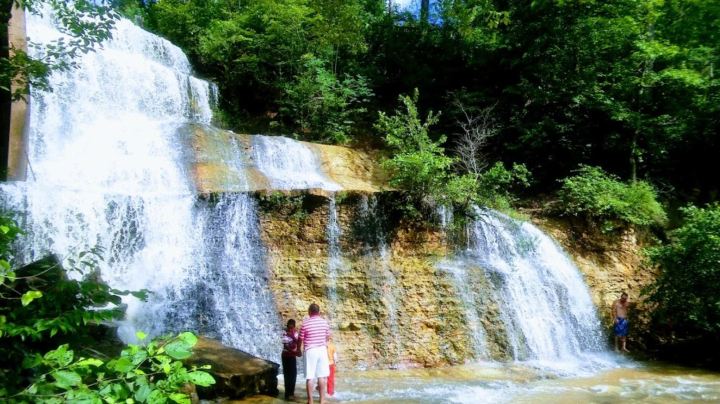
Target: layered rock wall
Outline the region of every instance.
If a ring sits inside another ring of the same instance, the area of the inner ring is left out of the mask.
[[[328,201],[323,198],[308,196],[267,196],[261,203],[261,225],[271,271],[271,284],[282,318],[300,320],[305,317],[310,303],[317,302],[331,321],[343,366],[366,368],[402,366],[437,366],[450,363],[459,363],[472,356],[465,318],[449,277],[435,267],[435,263],[447,254],[447,247],[440,232],[409,226],[398,225],[388,236],[387,251],[383,254],[378,244],[362,238],[367,235],[361,207],[364,196],[356,194],[338,201],[338,219],[342,233],[340,239],[341,263],[335,277],[330,274],[327,226],[330,215]],[[338,297],[333,301],[333,288]]]
[[[487,278],[466,277],[475,298],[469,303],[478,314],[476,320],[485,333],[485,353],[474,350],[472,325],[467,314],[468,302],[462,302],[456,281],[441,264],[453,251],[444,232],[399,221],[392,212],[396,195],[385,193],[369,196],[357,193],[339,193],[336,201],[338,222],[341,232],[339,243],[341,259],[334,276],[331,272],[328,226],[331,215],[329,199],[320,196],[271,193],[259,196],[261,226],[270,272],[270,284],[283,320],[304,318],[310,303],[317,302],[331,321],[344,366],[364,368],[382,368],[400,366],[417,366],[434,367],[479,358],[497,360],[511,359],[508,337],[499,317],[498,303]],[[624,290],[631,295],[634,342],[643,342],[637,337],[646,331],[648,322],[640,290],[654,279],[654,271],[642,265],[641,242],[631,229],[616,238],[581,233],[568,222],[536,218],[536,222],[564,246],[581,270],[610,337],[610,304]],[[367,212],[367,199],[376,198],[380,207],[377,212]],[[483,272],[468,269],[466,273],[477,274]],[[384,223],[378,224],[378,217],[383,216]]]

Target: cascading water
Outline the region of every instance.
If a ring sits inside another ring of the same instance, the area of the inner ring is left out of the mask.
[[[102,278],[114,288],[131,290],[146,289],[151,292],[148,303],[127,298],[127,319],[119,330],[124,339],[132,340],[136,329],[155,335],[189,328],[214,334],[230,345],[267,358],[276,359],[280,324],[269,290],[253,201],[246,194],[220,195],[214,200],[199,199],[184,166],[180,126],[189,123],[210,123],[214,86],[192,76],[190,64],[180,49],[165,40],[144,31],[125,20],[119,20],[112,39],[100,51],[83,56],[76,70],[51,75],[52,92],[33,91],[29,154],[32,169],[29,182],[2,185],[4,207],[23,213],[27,237],[21,243],[23,261],[30,261],[52,252],[64,257],[99,245],[105,252],[100,267]],[[28,37],[42,44],[60,36],[50,17],[27,16]]]
[[[342,254],[340,246],[341,229],[338,220],[337,206],[334,194],[330,199],[328,206],[329,216],[326,231],[328,242],[328,296],[331,306],[328,311],[330,313],[336,311],[340,303],[337,291],[338,280],[343,268]]]
[[[257,135],[253,137],[253,157],[260,171],[270,179],[272,188],[285,190],[296,189],[307,189],[316,188],[331,191],[337,191],[341,189],[339,185],[328,179],[322,172],[318,159],[310,148],[301,142],[286,137]]]
[[[470,244],[465,257],[479,264],[492,284],[499,304],[500,315],[511,343],[514,358],[519,360],[552,361],[562,360],[576,361],[585,354],[604,351],[601,326],[587,287],[578,270],[558,246],[546,235],[530,223],[517,221],[494,211],[477,209],[478,219],[471,225]]]
[[[452,280],[458,297],[462,303],[467,324],[469,330],[472,347],[475,358],[488,358],[486,336],[480,319],[480,315],[478,311],[477,296],[478,291],[474,290],[473,285],[476,283],[471,280],[471,275],[481,276],[484,274],[471,274],[471,266],[461,260],[446,260],[438,263],[438,268],[450,274]]]
[[[51,76],[52,92],[33,92],[29,156],[32,168],[28,183],[2,185],[4,206],[23,213],[27,232],[22,259],[29,261],[51,252],[65,256],[100,245],[105,251],[101,269],[103,279],[117,289],[147,289],[153,292],[147,303],[128,298],[127,318],[120,332],[128,341],[139,328],[154,335],[188,328],[219,337],[227,344],[276,360],[280,322],[269,289],[254,200],[241,192],[199,199],[186,171],[183,126],[210,123],[215,90],[209,83],[193,77],[186,56],[174,45],[121,20],[114,38],[102,51],[82,57],[80,69]],[[514,359],[539,361],[574,360],[587,352],[602,351],[602,332],[588,292],[576,268],[549,238],[530,224],[515,221],[497,213],[483,210],[468,231],[469,249],[454,260],[438,264],[455,280],[457,297],[463,302],[474,349],[478,358],[491,358],[483,291],[499,304],[496,315]],[[277,190],[319,188],[330,192],[341,189],[325,175],[311,145],[281,137],[256,136],[251,139],[252,156],[244,155],[247,144],[233,143],[221,157],[230,162],[230,174],[241,178],[248,166],[255,166]],[[390,253],[382,231],[372,233],[373,250],[366,257],[376,264],[367,273],[387,316],[382,320],[389,331],[382,343],[393,347],[392,362],[399,363],[403,347],[398,319],[403,297],[390,265]],[[339,241],[341,235],[335,198],[331,198],[327,230],[330,305],[341,306],[337,284],[344,268]],[[48,19],[29,16],[29,34],[35,42],[45,42],[60,35]],[[367,216],[377,216],[374,199],[365,209]],[[472,286],[479,282],[493,286],[481,290]],[[447,210],[443,226],[452,219]]]
[[[382,213],[378,206],[377,197],[363,195],[360,200],[359,213],[359,230],[362,234],[363,240],[363,250],[364,258],[369,264],[367,276],[373,289],[371,298],[375,299],[381,303],[387,313],[386,317],[380,320],[387,332],[382,340],[376,342],[386,354],[386,359],[390,367],[398,367],[402,360],[402,343],[399,322],[399,309],[398,296],[401,292],[398,286],[399,284],[391,268],[391,253],[386,240]]]

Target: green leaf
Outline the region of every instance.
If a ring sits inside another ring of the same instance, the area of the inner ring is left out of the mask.
[[[181,341],[185,342],[189,347],[193,347],[197,342],[198,340],[196,336],[190,332],[182,332],[178,337]]]
[[[164,403],[167,401],[167,397],[162,391],[155,389],[156,390],[152,390],[147,398],[147,402],[150,403]]]
[[[29,305],[32,301],[38,298],[42,297],[42,292],[32,290],[34,291],[29,291],[22,295],[21,300],[22,305],[25,306]]]
[[[115,370],[120,373],[125,373],[131,371],[135,367],[130,359],[126,357],[122,357],[112,362],[108,365]]]
[[[134,397],[138,402],[145,402],[150,394],[153,390],[152,389],[149,385],[145,384],[144,384],[135,392]]]
[[[89,366],[97,367],[102,366],[104,362],[98,359],[94,358],[90,358],[88,359],[84,359],[76,363],[77,364],[75,365],[88,367]]]
[[[74,354],[72,350],[68,350],[68,345],[64,344],[59,347],[55,350],[50,351],[45,354],[44,358],[47,364],[53,367],[63,367],[67,366],[72,362]]]
[[[144,340],[148,337],[147,336],[144,332],[140,331],[137,331],[135,335],[136,335],[136,338],[140,341]]]
[[[209,373],[202,371],[193,371],[188,373],[188,377],[189,381],[196,385],[206,387],[216,383],[214,379]]]
[[[175,340],[165,346],[165,350],[168,355],[174,359],[180,360],[185,359],[191,356],[191,346],[185,342],[181,340]]]
[[[34,368],[41,364],[42,362],[42,357],[38,354],[36,353],[31,355],[27,355],[23,358],[22,367],[25,369],[29,369]]]
[[[143,362],[147,359],[148,356],[146,351],[138,351],[132,355],[132,364],[136,366]]]
[[[63,389],[67,389],[73,386],[79,385],[82,381],[80,375],[76,373],[71,371],[59,370],[51,374],[54,379],[56,380],[55,385]]]
[[[174,394],[170,394],[169,398],[173,401],[179,404],[188,404],[192,403],[188,395],[181,393],[172,393]]]

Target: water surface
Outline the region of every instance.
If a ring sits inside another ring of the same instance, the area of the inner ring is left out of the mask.
[[[587,369],[574,369],[575,375],[563,374],[557,369],[549,369],[530,363],[501,364],[489,362],[445,368],[429,369],[351,371],[339,374],[337,382],[337,394],[327,402],[384,403],[611,403],[622,402],[645,403],[700,403],[720,401],[720,373],[656,363],[639,364],[628,361],[620,361],[621,366],[598,371]],[[285,401],[274,398],[257,396],[237,403],[279,403]],[[304,386],[299,383],[296,388],[297,402],[305,402]],[[282,390],[282,378],[279,384]]]

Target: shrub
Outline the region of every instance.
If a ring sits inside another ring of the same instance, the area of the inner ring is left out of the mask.
[[[401,107],[391,117],[381,112],[375,128],[385,135],[385,140],[393,153],[391,158],[383,162],[383,167],[391,173],[389,182],[392,187],[405,191],[406,199],[404,210],[414,216],[419,216],[418,207],[423,205],[451,207],[464,215],[473,214],[473,205],[482,205],[506,210],[514,199],[511,192],[515,187],[528,187],[531,175],[524,165],[515,163],[510,171],[500,162],[486,171],[478,173],[473,172],[459,173],[455,172],[451,169],[458,166],[458,159],[446,155],[443,146],[447,137],[441,136],[435,141],[430,136],[430,127],[438,122],[438,115],[430,112],[424,120],[420,117],[417,107],[418,93],[416,89],[413,96],[399,96]]]
[[[673,324],[675,328],[691,334],[696,332],[705,333],[709,336],[720,334],[720,204],[715,204],[705,208],[689,207],[682,209],[684,216],[684,225],[670,233],[670,242],[664,245],[649,249],[648,255],[652,263],[658,265],[661,271],[655,283],[645,292],[649,295],[649,299],[658,305],[654,313],[656,319]]]
[[[418,214],[417,207],[423,203],[435,204],[440,199],[444,198],[446,188],[452,177],[450,169],[455,163],[454,159],[445,155],[443,146],[447,137],[441,136],[436,142],[430,138],[429,127],[438,122],[438,116],[430,112],[423,122],[416,106],[419,91],[415,90],[413,97],[403,95],[399,97],[402,108],[395,111],[394,115],[389,116],[381,112],[375,127],[380,133],[384,134],[385,140],[393,153],[392,157],[384,161],[382,165],[390,174],[389,182],[392,187],[405,191],[408,199],[404,209],[413,216]]]
[[[507,210],[515,199],[512,190],[518,188],[527,188],[530,184],[531,174],[525,165],[514,163],[509,171],[502,162],[497,162],[494,166],[480,174],[478,180],[478,202],[483,205],[493,208],[503,210]]]
[[[593,220],[602,221],[605,229],[611,230],[616,227],[615,222],[643,226],[664,225],[667,220],[666,214],[662,206],[657,200],[656,192],[651,185],[642,181],[631,183],[624,183],[616,177],[606,173],[598,167],[582,166],[575,175],[562,180],[563,185],[559,193],[562,213],[566,215],[583,216]]]

